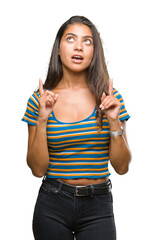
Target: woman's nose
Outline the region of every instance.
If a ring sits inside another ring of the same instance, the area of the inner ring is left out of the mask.
[[[82,42],[80,41],[76,41],[75,46],[74,45],[75,50],[82,51],[83,49]]]

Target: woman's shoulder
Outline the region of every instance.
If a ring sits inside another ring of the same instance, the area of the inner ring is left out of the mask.
[[[113,88],[113,92],[114,96],[115,97],[119,100],[121,101],[119,102],[123,102],[123,98],[120,92],[115,88]]]
[[[131,117],[130,116],[127,111],[125,107],[125,103],[121,93],[115,88],[113,88],[113,93],[115,98],[116,97],[121,103],[122,104],[119,117],[120,121],[127,120]]]

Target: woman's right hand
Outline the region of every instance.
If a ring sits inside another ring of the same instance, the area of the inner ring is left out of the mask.
[[[58,94],[54,94],[53,92],[46,90],[45,92],[43,89],[43,84],[41,79],[39,79],[39,91],[40,93],[39,104],[38,121],[39,121],[47,122],[49,116],[52,111],[53,108],[58,98]]]

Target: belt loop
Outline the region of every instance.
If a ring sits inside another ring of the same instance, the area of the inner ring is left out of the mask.
[[[58,193],[62,192],[61,191],[61,190],[63,183],[61,181],[56,191]]]
[[[90,197],[93,198],[94,194],[94,186],[93,185],[89,186],[91,187],[91,193]]]
[[[42,180],[42,182],[44,182],[46,178],[46,176],[45,174]]]
[[[110,181],[108,181],[110,185],[110,186],[112,190],[112,183],[110,179],[108,180]]]

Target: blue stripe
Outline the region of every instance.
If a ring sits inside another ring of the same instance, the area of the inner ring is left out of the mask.
[[[65,169],[73,169],[71,170],[80,169],[85,169],[89,168],[93,170],[96,169],[101,169],[102,168],[101,165],[94,165],[96,166],[92,165],[85,165],[75,166],[77,165],[73,166],[72,165],[68,166],[58,166],[60,165],[56,166],[58,165],[54,166],[50,165],[50,168],[55,169],[62,169],[60,170]],[[104,164],[103,167],[103,168],[107,168],[108,166],[108,164]]]

